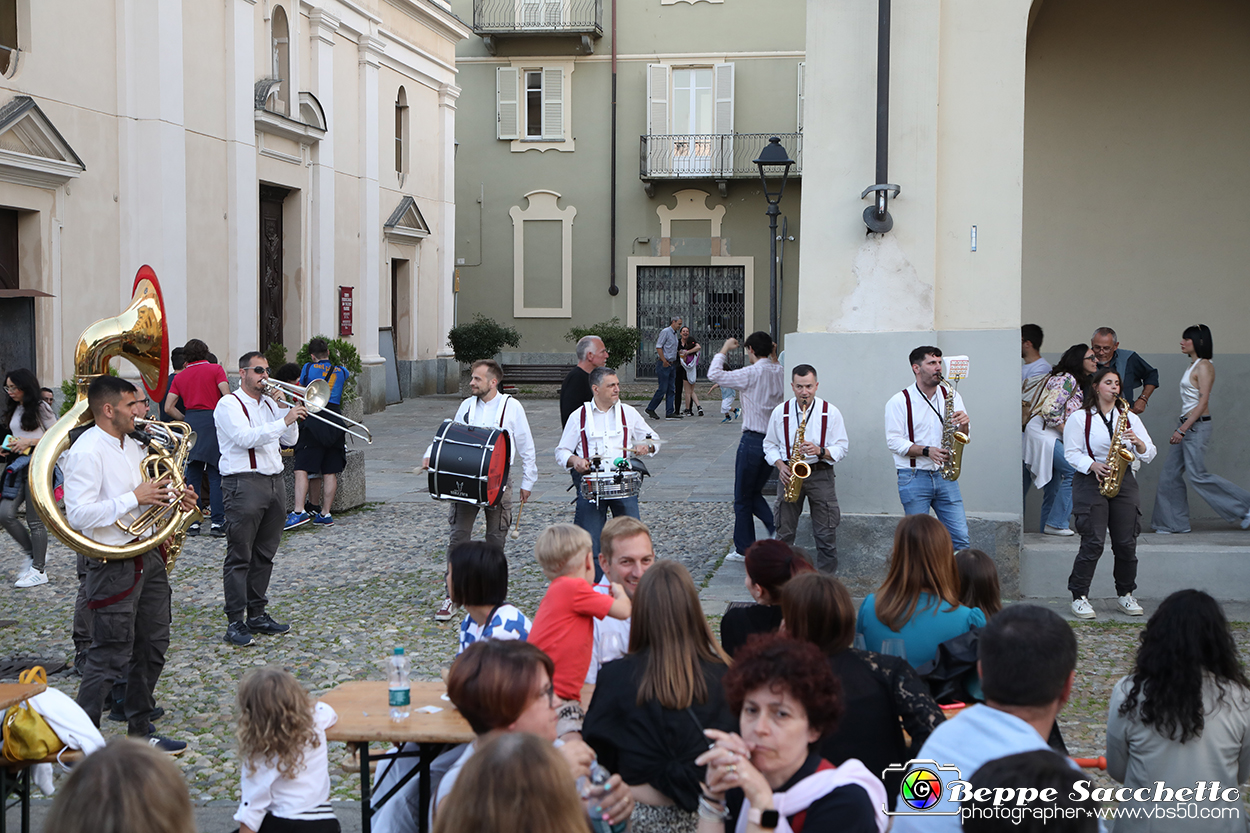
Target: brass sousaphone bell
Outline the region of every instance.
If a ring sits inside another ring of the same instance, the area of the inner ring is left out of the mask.
[[[127,359],[140,371],[145,389],[153,400],[164,395],[169,361],[167,321],[157,276],[146,264],[139,269],[134,282],[131,303],[120,315],[93,323],[81,335],[75,351],[76,402],[65,415],[52,426],[35,447],[29,467],[28,484],[30,500],[50,531],[74,551],[105,561],[134,558],[165,542],[198,519],[199,511],[184,512],[175,504],[168,513],[162,513],[151,527],[151,536],[120,546],[100,544],[72,528],[58,506],[53,491],[54,468],[61,455],[71,444],[71,431],[94,424],[87,400],[88,387],[97,376],[107,374],[110,360],[116,357]],[[180,485],[182,475],[178,473],[173,485]]]

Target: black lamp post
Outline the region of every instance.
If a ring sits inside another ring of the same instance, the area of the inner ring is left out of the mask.
[[[791,167],[795,164],[780,143],[779,137],[771,137],[768,143],[754,162],[759,168],[762,185],[768,205],[767,213],[770,226],[770,333],[775,343],[779,340],[777,274],[777,221],[780,213],[779,206]]]

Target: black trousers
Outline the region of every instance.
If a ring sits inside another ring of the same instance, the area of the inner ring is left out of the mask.
[[[226,615],[229,621],[241,621],[246,617],[256,617],[263,613],[268,602],[267,591],[286,516],[286,498],[282,475],[265,475],[254,472],[223,476],[222,482],[227,550],[223,570],[223,583]]]
[[[87,600],[93,602],[115,599],[111,604],[93,609],[90,624],[92,640],[88,650],[76,702],[98,727],[105,700],[115,681],[126,680],[125,708],[129,734],[146,736],[149,732],[150,714],[154,706],[154,690],[163,668],[170,638],[170,588],[164,563],[158,551],[154,549],[134,559],[105,562],[87,558],[84,586]]]
[[[1140,532],[1139,488],[1133,472],[1129,470],[1125,473],[1118,496],[1108,499],[1100,494],[1098,477],[1090,474],[1075,473],[1072,484],[1073,506],[1077,530],[1081,537],[1081,545],[1068,581],[1068,587],[1074,599],[1088,595],[1097,564],[1103,552],[1106,539],[1109,534],[1114,557],[1113,576],[1118,597],[1136,590],[1137,558],[1136,553],[1137,537]]]

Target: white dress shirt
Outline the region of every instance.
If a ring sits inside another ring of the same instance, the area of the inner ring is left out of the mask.
[[[630,447],[659,438],[634,407],[619,401],[607,411],[601,411],[593,400],[574,411],[565,425],[560,442],[555,451],[556,462],[567,469],[569,458],[574,455],[590,458],[597,454],[607,459],[608,464],[616,456],[626,456],[625,439],[621,421],[623,414],[628,433],[628,442]],[[585,432],[587,449],[583,449],[581,420],[583,412],[586,416]]]
[[[536,449],[523,405],[509,394],[498,393],[488,402],[482,402],[475,395],[465,399],[457,410],[454,421],[468,425],[498,428],[508,431],[511,439],[509,464],[514,463],[519,452],[522,463],[521,490],[531,491],[537,480]],[[430,458],[432,454],[432,444],[425,449],[424,458]],[[502,423],[500,417],[501,408],[503,413]]]
[[[598,671],[603,664],[625,656],[628,651],[630,637],[631,619],[618,620],[610,616],[603,619],[594,619],[594,633],[592,647],[592,656],[585,682],[592,685],[596,684]],[[604,595],[611,595],[611,583],[606,574],[594,586],[595,591]]]
[[[748,366],[734,370],[725,370],[726,354],[718,352],[712,359],[708,372],[708,379],[724,388],[730,388],[738,391],[742,400],[742,422],[744,431],[753,431],[762,434],[766,432],[772,411],[785,397],[784,367],[770,358],[763,358]]]
[[[284,422],[286,408],[267,396],[261,396],[259,401],[240,388],[219,400],[214,411],[214,418],[220,451],[219,473],[224,476],[254,471],[268,476],[283,473],[280,443],[293,446],[298,438],[298,421],[293,421],[289,427]],[[254,452],[255,464],[253,469],[249,449]]]
[[[885,430],[887,445],[893,454],[896,469],[913,468],[912,463],[914,458],[915,469],[933,471],[940,467],[929,457],[908,458],[907,452],[911,445],[940,447],[943,433],[943,415],[945,411],[945,404],[942,384],[937,387],[932,398],[926,399],[915,383],[905,390],[910,397],[914,439],[909,438],[907,404],[904,392],[897,393],[888,402],[885,408]],[[963,399],[956,390],[954,394],[954,411],[964,411]]]
[[[1105,462],[1110,449],[1110,438],[1120,417],[1120,411],[1114,408],[1108,416],[1112,422],[1109,430],[1095,407],[1094,411],[1083,409],[1075,412],[1067,418],[1064,428],[1064,455],[1067,462],[1080,473],[1089,473],[1093,462]],[[1146,450],[1140,453],[1134,448],[1128,449],[1136,455],[1136,463],[1148,463],[1156,456],[1157,450],[1139,417],[1130,411],[1128,421],[1132,431],[1146,444]],[[1088,448],[1086,442],[1086,432],[1088,420]]]
[[[64,491],[66,518],[70,526],[98,543],[110,546],[122,546],[137,538],[113,524],[119,520],[131,521],[138,516],[138,502],[133,492],[143,481],[140,465],[147,451],[128,435],[119,440],[94,425],[81,435],[63,457]]]
[[[279,772],[274,759],[245,761],[242,767],[240,804],[233,819],[258,831],[267,812],[281,818],[295,819],[312,817],[323,818],[324,814],[315,811],[329,800],[330,784],[326,730],[337,722],[338,717],[331,705],[318,701],[313,708],[313,726],[316,744],[304,747],[299,768],[291,778]]]
[[[836,463],[845,457],[849,449],[849,443],[842,415],[838,409],[815,396],[812,405],[806,413],[801,411],[796,399],[787,400],[776,407],[771,415],[763,446],[766,461],[774,467],[779,460],[788,460],[787,444],[792,452],[797,431],[804,418],[808,420],[805,429],[805,440],[820,446],[824,436],[825,462]],[[814,467],[820,459],[815,455],[807,455],[803,459]],[[787,407],[789,411],[789,442],[786,441],[785,418]],[[824,412],[826,404],[828,413],[826,418]]]

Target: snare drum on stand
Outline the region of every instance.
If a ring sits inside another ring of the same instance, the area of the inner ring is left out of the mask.
[[[642,481],[646,468],[640,461],[629,461],[624,458],[619,458],[613,467],[604,471],[598,457],[591,459],[592,470],[583,475],[580,482],[579,492],[582,498],[598,507],[603,502],[637,497],[640,493]]]
[[[499,505],[506,487],[511,454],[511,441],[509,433],[503,429],[481,426],[473,426],[446,419],[435,435],[431,450],[428,479],[429,493],[434,499],[455,501],[490,507]]]

